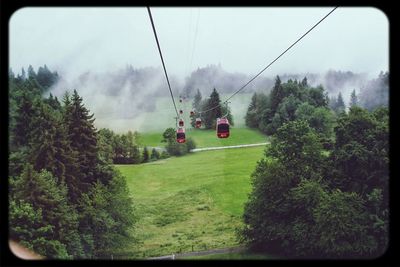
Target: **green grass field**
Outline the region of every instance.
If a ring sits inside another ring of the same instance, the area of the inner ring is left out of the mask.
[[[138,239],[138,244],[128,244],[124,249],[120,251],[118,256],[122,258],[139,258],[164,255],[175,253],[192,251],[192,246],[195,251],[238,246],[234,230],[241,225],[241,216],[243,212],[243,206],[246,201],[251,188],[250,176],[254,169],[257,161],[261,159],[265,146],[255,147],[201,152],[140,165],[116,165],[117,169],[125,176],[136,207],[136,212],[139,219],[133,232]]]
[[[230,137],[225,139],[217,138],[215,130],[193,129],[186,129],[186,138],[190,137],[193,138],[198,148],[206,147],[238,145],[243,144],[262,143],[267,141],[267,137],[259,131],[257,130],[246,128],[239,128],[231,127],[230,132]],[[141,134],[141,142],[143,146],[156,147],[164,147],[166,144],[161,142],[162,138],[162,132],[152,132],[150,133],[145,133]]]

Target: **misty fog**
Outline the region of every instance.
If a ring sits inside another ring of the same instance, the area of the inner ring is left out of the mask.
[[[161,68],[148,67],[144,68],[135,68],[129,64],[116,70],[105,72],[86,72],[74,77],[60,73],[61,79],[49,92],[61,99],[66,90],[77,90],[89,110],[96,115],[95,125],[99,128],[109,128],[117,132],[125,132],[129,130],[146,131],[161,131],[168,127],[174,127],[176,114],[170,96],[164,74]],[[252,93],[257,92],[269,93],[273,86],[277,75],[285,82],[290,79],[302,80],[306,76],[310,86],[322,85],[330,97],[336,96],[340,91],[347,106],[349,102],[351,91],[355,89],[357,94],[366,99],[374,99],[373,90],[377,85],[376,77],[372,77],[366,73],[354,73],[350,71],[342,71],[330,70],[324,73],[285,73],[261,76],[248,85],[242,92],[231,99],[230,105],[236,126],[243,126],[245,113],[249,104]],[[214,87],[220,93],[222,101],[240,88],[252,77],[242,73],[225,71],[221,65],[212,64],[197,69],[182,80],[172,74],[169,78],[178,109],[183,108],[187,115],[191,108],[192,99],[198,88],[201,92],[203,99],[208,97]],[[179,96],[186,96],[186,100],[183,107],[179,102]]]

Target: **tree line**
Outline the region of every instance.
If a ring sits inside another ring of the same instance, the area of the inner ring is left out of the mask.
[[[328,98],[322,87],[313,88],[308,86],[305,78],[302,82],[292,81],[281,83],[278,76],[270,95],[254,94],[246,116],[247,124],[272,135],[271,145],[267,146],[263,157],[258,163],[252,175],[252,191],[245,206],[243,218],[244,226],[238,230],[238,237],[253,250],[279,254],[289,257],[312,258],[374,258],[383,254],[388,245],[388,228],[389,210],[388,203],[389,159],[388,155],[389,143],[389,111],[387,107],[377,107],[371,111],[358,106],[353,93],[352,105],[348,110],[340,109],[334,111],[329,108]]]
[[[129,232],[136,221],[132,203],[125,180],[120,173],[113,168],[104,156],[100,145],[98,132],[94,126],[94,117],[84,105],[82,99],[75,89],[72,93],[66,92],[61,101],[51,95],[47,98],[42,96],[58,79],[57,73],[50,72],[45,65],[37,73],[29,66],[27,76],[22,69],[22,74],[17,76],[10,70],[9,77],[10,112],[9,117],[9,237],[48,258],[66,259],[75,258],[108,258],[111,251],[123,245],[127,239],[133,238]]]
[[[141,141],[141,136],[139,132],[135,131],[136,132],[129,131],[125,134],[116,134],[111,129],[103,128],[98,131],[98,140],[100,151],[100,156],[102,159],[110,164],[139,164],[166,158],[170,156],[166,151],[159,151],[159,149],[153,148],[150,152],[148,147],[143,145]]]

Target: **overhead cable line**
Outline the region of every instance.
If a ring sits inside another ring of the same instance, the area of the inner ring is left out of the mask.
[[[147,7],[147,8],[152,26],[157,45],[162,63],[168,86],[172,100],[176,113],[177,117],[179,117],[178,111],[177,109],[173,95],[170,84],[166,69],[162,54],[156,31],[151,13],[150,8],[151,7]]]
[[[220,106],[224,103],[226,103],[234,96],[242,90],[250,83],[254,80],[263,72],[268,68],[282,56],[296,44],[304,37],[310,32],[318,25],[324,20],[334,11],[338,8],[338,6],[334,8],[326,15],[312,27],[305,33],[292,44],[276,58],[263,69],[238,90],[234,93],[228,98],[220,104],[216,106],[206,110],[199,112],[200,113],[204,113],[212,110],[215,109]]]

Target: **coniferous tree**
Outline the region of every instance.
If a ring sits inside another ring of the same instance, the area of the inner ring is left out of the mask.
[[[26,73],[23,67],[22,66],[21,73],[21,80],[23,81],[27,79]]]
[[[62,107],[61,108],[61,103],[59,102],[57,97],[52,95],[52,93],[50,93],[49,97],[44,99],[43,98],[43,102],[47,104],[51,107],[56,111],[61,111]]]
[[[344,102],[343,99],[341,92],[340,91],[337,98],[336,111],[337,113],[341,113],[341,112],[345,111],[345,109],[346,107]]]
[[[303,87],[307,87],[308,86],[308,82],[306,77],[305,76],[301,82],[301,84]]]
[[[151,154],[150,158],[153,160],[158,160],[160,157],[160,153],[156,150],[158,149],[153,148]]]
[[[28,78],[31,79],[36,79],[36,75],[37,76],[35,72],[33,67],[30,65],[29,64],[28,71]]]
[[[145,146],[143,150],[142,162],[145,163],[149,161],[149,152],[146,146]]]
[[[31,145],[31,162],[33,162],[34,170],[39,171],[45,169],[54,174],[57,173],[62,177],[56,177],[63,179],[65,171],[65,168],[62,162],[57,162],[55,157],[56,149],[54,145],[55,137],[58,125],[54,116],[51,112],[51,108],[46,104],[39,102],[38,106],[37,116],[33,119],[33,123],[35,126],[31,133],[32,137]],[[61,165],[57,167],[57,163],[61,163]]]
[[[357,106],[358,104],[358,99],[354,88],[353,90],[350,97],[350,105],[349,105],[350,107]]]
[[[30,138],[30,135],[34,127],[32,120],[35,116],[36,109],[35,109],[33,101],[33,96],[25,91],[21,96],[20,103],[16,110],[15,126],[14,133],[14,144],[16,147],[27,146]]]
[[[279,105],[284,97],[284,94],[280,78],[278,75],[275,80],[275,84],[271,92],[270,97],[270,106],[272,114],[272,116],[274,115],[277,110]]]
[[[70,100],[68,93],[64,97],[64,120],[66,127],[71,149],[75,155],[78,166],[78,173],[75,175],[77,188],[72,189],[78,197],[83,192],[88,192],[91,183],[92,185],[96,180],[94,173],[94,171],[98,162],[97,153],[97,141],[96,130],[93,123],[94,122],[93,115],[89,115],[89,111],[83,106],[82,99],[75,90]]]
[[[220,104],[220,99],[219,94],[215,88],[214,88],[211,94],[210,93],[210,97],[207,101],[205,106],[205,110],[212,109],[204,114],[204,121],[205,127],[206,129],[210,129],[215,128],[216,124],[216,120],[217,118],[221,118],[222,114],[222,112]]]
[[[202,96],[198,88],[195,97],[194,95],[194,99],[192,105],[192,106],[195,111],[200,111],[201,106]]]
[[[257,93],[254,93],[253,95],[247,111],[245,118],[245,122],[248,127],[253,128],[257,128],[259,124],[258,118],[257,117],[259,110],[257,106]]]

